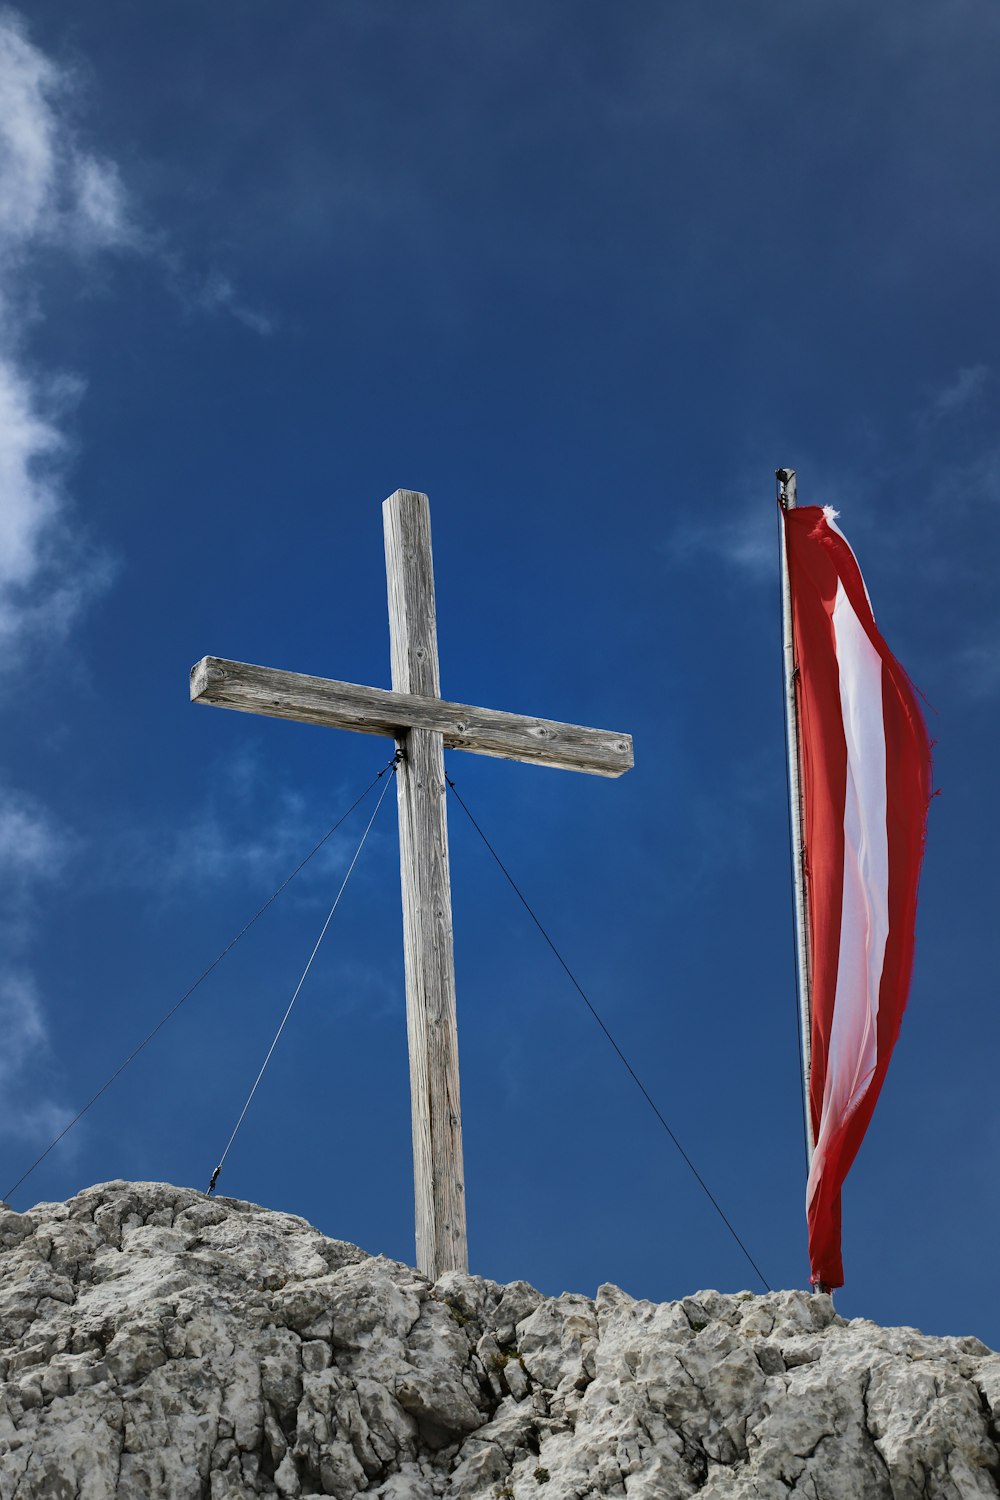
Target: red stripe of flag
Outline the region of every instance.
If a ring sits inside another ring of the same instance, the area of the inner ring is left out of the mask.
[[[878,631],[859,567],[830,510],[802,506],[783,511],[793,619],[804,809],[805,875],[809,907],[812,986],[812,1059],[809,1099],[815,1148],[807,1192],[811,1278],[833,1288],[844,1284],[841,1251],[841,1189],[873,1113],[900,1028],[912,971],[917,891],[931,781],[930,746],[920,707],[908,678]]]

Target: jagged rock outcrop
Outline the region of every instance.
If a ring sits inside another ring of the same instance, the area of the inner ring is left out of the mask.
[[[966,1500],[999,1495],[1000,1358],[973,1338],[940,1339],[837,1317],[829,1299],[796,1292],[762,1296],[704,1293],[662,1306],[636,1300],[608,1285],[594,1299],[570,1294],[548,1300],[523,1282],[507,1286],[452,1273],[432,1285],[411,1269],[324,1237],[299,1218],[164,1185],[117,1182],[21,1214],[0,1210],[0,1497],[4,1500],[229,1500],[233,1497],[379,1496],[386,1500],[430,1500],[433,1496],[550,1500],[604,1496],[843,1500]]]

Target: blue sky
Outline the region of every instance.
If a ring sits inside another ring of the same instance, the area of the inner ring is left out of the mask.
[[[380,501],[399,485],[431,495],[443,689],[450,698],[632,731],[637,768],[617,782],[452,754],[454,779],[775,1287],[807,1278],[783,754],[773,469],[796,466],[802,501],[834,504],[862,562],[881,628],[931,704],[937,763],[911,1004],[883,1100],[845,1193],[845,1313],[1000,1341],[1000,1319],[985,1297],[997,1234],[995,763],[1000,695],[997,249],[1000,14],[984,0],[799,3],[390,3],[143,5],[40,0],[0,18],[0,416],[0,713],[1,1192],[207,964],[391,754],[377,739],[190,707],[186,672],[206,652],[383,686],[389,680]],[[755,1284],[751,1271],[455,807],[452,852],[471,1261],[481,1274],[591,1293],[605,1279],[652,1299]],[[220,1191],[302,1213],[330,1234],[412,1258],[409,1124],[396,831],[388,801],[220,1181]],[[206,1184],[363,828],[357,814],[13,1200],[21,1208],[115,1176]]]

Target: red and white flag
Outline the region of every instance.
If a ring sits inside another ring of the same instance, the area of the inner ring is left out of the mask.
[[[860,568],[830,508],[800,507],[783,511],[797,676],[812,993],[810,1107],[815,1148],[806,1194],[812,1280],[834,1288],[843,1284],[841,1248],[841,1188],[869,1124],[899,1031],[912,970],[917,890],[931,787],[930,742],[914,689],[877,628]]]

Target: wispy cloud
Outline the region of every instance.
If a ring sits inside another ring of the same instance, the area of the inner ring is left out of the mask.
[[[13,659],[9,649],[28,633],[64,633],[85,602],[106,585],[111,572],[106,558],[99,556],[73,514],[63,480],[68,445],[65,429],[66,414],[84,387],[79,379],[41,377],[29,364],[22,348],[30,318],[32,268],[43,249],[77,257],[136,248],[141,237],[131,220],[117,167],[82,147],[69,110],[72,79],[32,44],[19,18],[8,10],[0,13],[0,433],[0,638],[8,665]]]
[[[56,254],[86,270],[97,257],[139,253],[154,263],[186,309],[207,313],[224,312],[259,335],[272,332],[272,321],[241,299],[230,278],[215,269],[197,277],[184,270],[183,259],[160,235],[142,227],[115,162],[85,147],[78,120],[76,79],[31,43],[24,21],[13,10],[0,10],[0,639],[2,667],[17,665],[16,645],[33,636],[63,636],[84,607],[107,587],[114,573],[108,557],[90,538],[71,501],[64,478],[72,447],[68,435],[69,416],[86,388],[81,378],[40,373],[29,361],[25,345],[35,315],[36,273],[42,256]]]
[[[988,699],[1000,694],[1000,629],[996,629],[992,636],[984,635],[960,648],[956,654],[955,661],[960,677],[970,697],[977,699]]]
[[[124,196],[115,165],[80,147],[65,109],[73,80],[29,41],[22,20],[8,9],[0,12],[0,180],[0,250],[8,263],[43,243],[100,248],[123,245],[136,236],[128,220]]]
[[[93,540],[68,488],[68,465],[73,455],[72,420],[86,383],[77,375],[41,370],[31,356],[30,336],[44,305],[45,273],[55,264],[73,266],[84,277],[112,257],[142,255],[187,310],[228,315],[259,335],[270,331],[270,321],[244,303],[230,279],[218,272],[184,275],[184,260],[163,235],[144,227],[116,162],[89,147],[81,119],[78,79],[35,45],[21,16],[0,7],[0,674],[11,674],[25,662],[29,643],[63,639],[86,606],[108,587],[115,568],[105,549]],[[44,1003],[31,963],[40,893],[68,869],[80,842],[40,801],[0,782],[0,936],[4,953],[0,974],[0,1135],[36,1140],[59,1129],[67,1114],[43,1087],[50,1053]],[[264,870],[295,845],[295,820],[290,818],[270,840],[265,833],[233,843],[221,818],[192,831],[192,839],[164,838],[165,879],[219,880],[237,862],[249,871]]]
[[[310,815],[301,796],[287,792],[279,795],[276,803],[252,830],[217,806],[206,806],[187,826],[166,831],[145,868],[158,887],[200,891],[236,881],[256,884],[281,879],[305,856],[322,832],[314,810]],[[328,871],[342,867],[347,847],[336,836],[317,857],[316,870]]]
[[[955,416],[975,403],[984,392],[989,382],[991,373],[988,366],[980,363],[960,368],[955,375],[932,396],[927,409],[930,420],[940,422]]]
[[[753,507],[734,507],[733,513],[714,525],[692,520],[675,527],[664,540],[661,549],[668,566],[675,568],[694,567],[707,556],[715,557],[734,570],[754,579],[774,579],[776,566],[776,548],[774,518],[769,509],[764,517],[759,506]]]
[[[4,895],[0,907],[0,950],[20,973],[24,967],[24,960],[36,930],[39,901],[44,890],[62,877],[81,843],[74,832],[61,826],[41,802],[0,782],[0,887]],[[0,967],[0,980],[5,971]]]
[[[0,880],[18,879],[32,881],[52,878],[60,873],[75,842],[57,824],[42,803],[23,793],[0,786]]]
[[[398,1018],[405,1004],[402,976],[399,966],[339,959],[326,970],[321,982],[331,1002],[323,1011],[323,1024],[335,1031],[347,1014],[362,1014],[367,1020],[377,1022]]]
[[[5,961],[0,980],[0,1137],[37,1143],[53,1137],[69,1117],[69,1109],[52,1097],[43,1080],[50,1056],[49,1035],[37,984],[27,958],[37,927],[37,906],[43,887],[61,878],[79,844],[74,834],[62,827],[39,800],[0,784],[0,884],[4,893],[0,932]]]
[[[0,1059],[0,1081],[6,1086],[20,1069],[27,1057],[47,1043],[47,1033],[33,983],[24,977],[8,975],[0,983],[0,1017],[5,1043]]]
[[[8,972],[0,977],[0,1032],[5,1040],[0,1055],[0,1092],[4,1098],[0,1112],[0,1138],[37,1144],[52,1138],[71,1117],[71,1111],[37,1083],[49,1055],[49,1033],[34,979],[28,973]]]
[[[240,297],[231,279],[220,271],[212,270],[201,281],[193,281],[180,275],[174,277],[174,287],[186,305],[196,311],[208,313],[227,313],[257,335],[268,336],[274,332],[275,322],[272,317],[250,306]]]
[[[29,636],[63,637],[84,606],[105,589],[114,573],[112,560],[93,543],[74,515],[64,486],[63,469],[68,443],[59,422],[82,387],[77,381],[38,379],[19,362],[13,341],[4,342],[5,323],[0,315],[0,645],[6,648],[0,663],[10,671],[20,662],[13,648]]]
[[[112,570],[109,559],[93,544],[74,509],[65,484],[69,418],[85,387],[79,377],[40,372],[27,355],[28,336],[35,316],[40,259],[56,255],[85,266],[93,257],[143,248],[116,165],[84,146],[73,113],[74,79],[31,43],[22,20],[8,9],[0,13],[0,668],[17,668],[30,638],[64,636],[86,603],[107,586]],[[50,1046],[42,999],[29,962],[41,889],[62,874],[77,842],[40,801],[0,783],[0,877],[5,895],[0,923],[5,957],[0,976],[0,1135],[35,1142],[59,1129],[68,1113],[44,1088]]]
[[[46,1143],[59,1133],[72,1116],[70,1109],[50,1096],[44,1087],[38,1088],[38,1078],[49,1056],[50,1046],[48,1030],[34,980],[29,975],[12,973],[0,977],[0,1033],[5,1041],[0,1053],[0,1087],[5,1105],[0,1111],[0,1138],[33,1146]]]
[[[826,464],[794,443],[774,440],[750,462],[745,462],[713,499],[711,520],[695,505],[661,538],[660,551],[670,570],[690,570],[710,559],[750,582],[773,582],[778,562],[775,514],[765,495],[770,476],[769,457],[794,451],[799,461],[800,501],[812,505],[830,505],[844,515],[847,533],[867,549],[882,547],[882,567],[912,573],[916,561],[922,576],[943,580],[969,569],[968,549],[954,548],[961,534],[954,525],[942,526],[942,513],[977,512],[988,519],[1000,510],[1000,446],[985,399],[995,375],[989,366],[979,363],[962,366],[945,376],[935,390],[915,396],[902,434],[869,429],[842,466]]]
[[[896,581],[893,622],[918,650],[906,663],[938,704],[943,685],[970,700],[995,699],[1000,693],[1000,635],[992,575],[984,563],[994,552],[1000,521],[1000,453],[990,397],[994,371],[983,363],[969,363],[944,374],[934,390],[913,391],[912,404],[895,431],[870,429],[838,472],[801,453],[801,445],[769,444],[775,453],[798,452],[801,500],[810,504],[830,504],[844,515],[843,525],[876,592],[877,611],[885,580]],[[755,465],[743,465],[743,479],[727,484],[714,505],[710,523],[696,506],[661,541],[661,554],[671,570],[722,569],[746,587],[775,583],[778,553],[774,514],[762,491],[769,475],[763,454]]]
[[[269,782],[253,755],[243,752],[231,759],[217,763],[208,774],[204,794],[183,821],[139,830],[131,827],[104,839],[108,860],[104,878],[109,885],[124,884],[157,892],[164,899],[242,886],[265,895],[298,865],[357,794],[357,789],[334,793],[326,807],[319,807],[298,790]],[[331,882],[347,867],[378,794],[376,789],[348,823],[325,843],[294,888],[293,899],[320,903],[329,897]],[[369,839],[370,849],[386,834],[376,824]]]
[[[759,462],[743,463],[736,479],[729,482],[721,494],[713,495],[711,506],[691,506],[677,523],[662,538],[659,551],[670,570],[688,570],[702,565],[706,559],[713,559],[751,583],[775,584],[778,565],[778,536],[773,464],[761,453]],[[812,491],[808,503],[830,505],[839,508],[844,495],[856,487],[844,477],[839,478],[802,459],[802,470],[810,474]],[[772,450],[780,455],[788,450],[780,441]]]
[[[721,873],[727,878],[743,880],[759,859],[760,820],[762,812],[767,817],[784,790],[785,774],[783,757],[774,755],[773,745],[747,752],[728,769],[724,782],[710,793],[698,789],[689,799],[684,813],[692,833],[688,841],[693,853],[683,872],[683,881],[688,888],[717,883]]]
[[[928,497],[933,503],[935,514],[945,507],[954,510],[985,505],[1000,506],[1000,443],[995,442],[992,432],[987,438],[965,444],[960,453],[953,456],[950,462],[941,464],[928,491]]]

